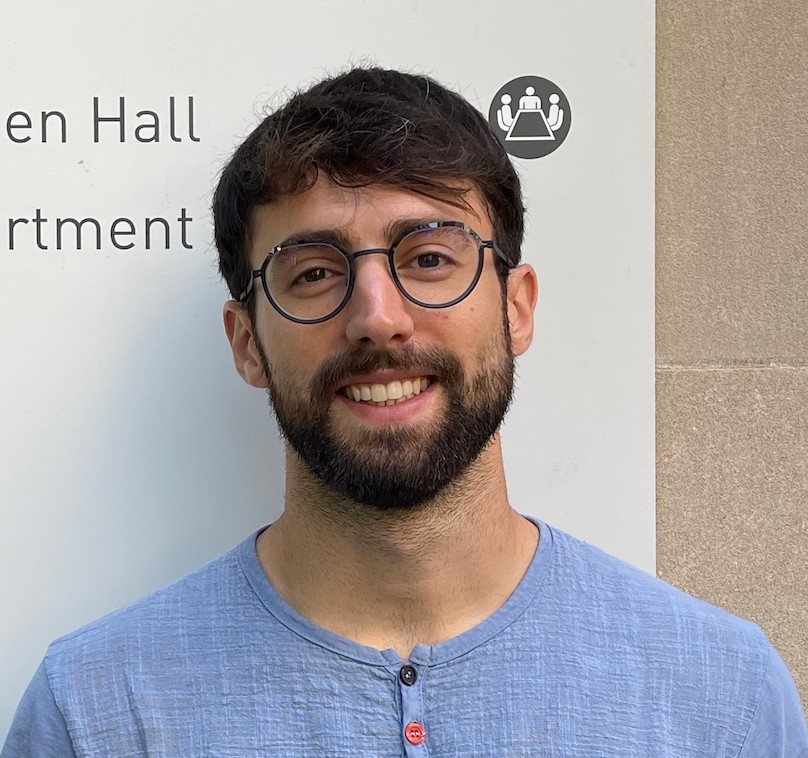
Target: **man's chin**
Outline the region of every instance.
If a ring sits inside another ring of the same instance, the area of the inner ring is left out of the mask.
[[[311,435],[288,435],[288,440],[312,474],[327,487],[356,503],[382,511],[413,509],[433,498],[451,479],[454,472],[447,472],[436,447],[440,444],[432,433],[416,428],[368,428],[342,433],[331,427],[315,437]]]
[[[360,466],[352,464],[350,471],[346,470],[319,472],[319,477],[324,484],[347,499],[364,508],[386,513],[401,513],[418,509],[433,499],[446,485],[442,482],[435,482],[432,476],[425,478],[422,472],[400,468],[393,469],[368,465]]]

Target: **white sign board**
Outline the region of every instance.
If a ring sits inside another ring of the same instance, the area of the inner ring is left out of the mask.
[[[77,1],[5,8],[0,60],[5,79],[0,100],[0,304],[0,419],[2,526],[0,530],[0,651],[0,735],[5,733],[16,703],[50,640],[167,582],[216,555],[277,516],[283,499],[282,449],[263,394],[244,385],[234,371],[220,321],[226,290],[218,278],[208,209],[218,170],[268,107],[279,104],[291,90],[357,62],[427,73],[462,93],[486,115],[504,107],[500,90],[518,77],[539,77],[559,86],[568,109],[564,142],[542,158],[516,158],[529,210],[524,259],[538,269],[541,286],[535,345],[519,363],[516,400],[503,431],[511,503],[649,570],[654,569],[654,433],[653,224],[654,4],[637,0],[600,4],[579,0],[566,3],[400,2],[356,0],[218,4],[179,2],[102,3]],[[545,100],[542,120],[561,129]],[[515,119],[517,100],[497,118]]]

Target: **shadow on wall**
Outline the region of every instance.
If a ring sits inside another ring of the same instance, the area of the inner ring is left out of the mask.
[[[67,612],[68,628],[128,602],[176,578],[231,547],[254,530],[276,519],[282,509],[284,485],[284,451],[264,392],[246,386],[236,373],[220,320],[225,289],[205,260],[181,278],[170,276],[172,292],[168,299],[153,266],[130,279],[130,296],[117,312],[106,312],[97,332],[80,336],[97,358],[88,364],[87,349],[78,348],[76,365],[65,367],[68,388],[58,410],[33,419],[28,432],[28,452],[19,456],[26,464],[12,473],[11,492],[18,492],[19,514],[23,533],[35,523],[47,523],[51,528],[32,545],[38,566],[61,565],[60,576],[40,576],[41,601],[74,609]],[[75,607],[84,607],[87,613],[75,618]]]
[[[225,286],[203,269],[183,280],[183,291],[145,322],[120,360],[114,387],[128,386],[137,414],[119,408],[131,418],[127,447],[135,460],[122,459],[128,479],[142,504],[151,510],[158,506],[172,528],[162,549],[169,555],[181,552],[184,544],[191,543],[215,552],[244,537],[250,531],[275,519],[282,510],[284,478],[284,452],[265,392],[247,386],[236,373],[221,321],[221,306],[225,299]],[[129,518],[138,511],[138,503],[131,504]],[[127,380],[133,375],[139,377],[135,385]],[[148,355],[147,366],[138,365]]]

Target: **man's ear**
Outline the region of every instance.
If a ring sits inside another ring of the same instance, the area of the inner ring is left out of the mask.
[[[523,355],[532,342],[534,329],[534,312],[538,297],[538,281],[536,273],[532,266],[523,264],[510,271],[507,283],[507,304],[509,324],[513,356]]]
[[[225,330],[233,355],[235,367],[239,374],[249,385],[260,388],[268,387],[268,381],[263,369],[260,355],[256,343],[251,322],[246,308],[243,304],[231,300],[225,303],[223,311],[223,318]]]

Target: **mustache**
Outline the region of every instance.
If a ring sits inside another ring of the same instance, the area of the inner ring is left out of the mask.
[[[393,351],[383,350],[369,350],[354,348],[330,357],[325,361],[312,380],[312,390],[315,397],[333,394],[351,375],[371,373],[383,369],[416,369],[420,371],[426,370],[444,383],[463,383],[464,373],[460,361],[451,353],[441,348],[417,348],[409,345]]]

